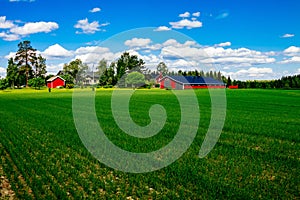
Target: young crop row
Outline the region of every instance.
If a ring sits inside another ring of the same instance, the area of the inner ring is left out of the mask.
[[[21,199],[79,199],[83,198],[96,199],[123,199],[127,198],[154,199],[265,199],[275,198],[294,199],[298,198],[300,189],[298,169],[299,164],[299,132],[300,122],[298,118],[300,110],[299,100],[300,91],[254,90],[227,90],[227,113],[225,125],[219,141],[213,150],[207,157],[200,159],[198,153],[209,125],[210,119],[210,98],[207,90],[197,90],[201,118],[197,136],[188,151],[174,163],[167,167],[151,173],[137,174],[124,173],[110,168],[97,161],[85,148],[79,138],[74,125],[72,113],[72,93],[68,92],[36,93],[0,93],[0,107],[0,163],[8,177],[17,196]],[[101,126],[110,140],[120,147],[129,151],[140,152],[149,152],[160,148],[171,142],[179,127],[180,113],[178,102],[171,91],[153,90],[149,91],[137,90],[131,99],[130,111],[134,121],[143,126],[150,122],[148,111],[151,105],[159,103],[166,109],[168,116],[166,125],[159,134],[149,139],[138,139],[127,135],[118,128],[111,112],[111,102],[110,98],[112,91],[97,91],[96,100],[97,115]]]

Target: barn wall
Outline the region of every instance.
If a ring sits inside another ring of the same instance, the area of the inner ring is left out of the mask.
[[[183,85],[179,83],[176,82],[176,84],[175,89],[178,90],[182,90],[183,89]]]
[[[61,79],[59,78],[57,78],[51,82],[48,82],[47,84],[48,88],[55,88],[61,86],[65,86],[65,82]]]
[[[169,79],[166,78],[164,82],[164,87],[167,88],[171,88],[171,84]]]
[[[165,88],[165,84],[163,79],[160,83],[160,89],[164,89]]]

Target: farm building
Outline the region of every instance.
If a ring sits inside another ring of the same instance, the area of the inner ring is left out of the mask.
[[[94,85],[99,83],[99,79],[100,77],[97,73],[93,72],[87,72],[84,77],[84,84],[87,85]]]
[[[160,88],[162,89],[166,88],[182,90],[187,89],[210,88],[224,88],[226,87],[224,83],[223,82],[209,77],[191,76],[164,76],[160,81]]]
[[[64,88],[65,84],[65,80],[59,76],[55,76],[50,78],[47,80],[47,87],[50,88],[55,88],[61,86],[63,86]]]

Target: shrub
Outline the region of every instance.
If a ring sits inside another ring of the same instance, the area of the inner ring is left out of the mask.
[[[66,84],[66,88],[69,89],[70,89],[74,88],[74,84]]]

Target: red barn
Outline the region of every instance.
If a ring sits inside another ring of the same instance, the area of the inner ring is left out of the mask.
[[[210,88],[224,88],[226,87],[224,83],[220,81],[209,77],[191,76],[164,76],[160,81],[160,87],[161,89],[165,88],[181,90],[187,89],[191,89]]]
[[[50,88],[55,88],[61,86],[63,86],[64,88],[65,84],[65,80],[59,76],[55,76],[50,78],[47,80],[47,87]]]
[[[227,88],[232,89],[238,89],[238,85],[231,85]]]

